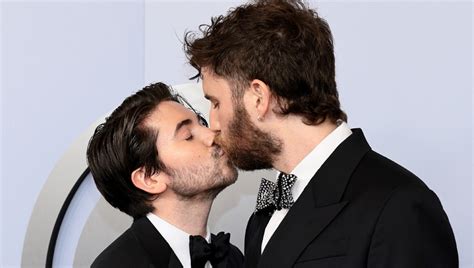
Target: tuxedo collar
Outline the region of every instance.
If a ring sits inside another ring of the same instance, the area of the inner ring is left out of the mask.
[[[348,137],[345,141],[340,144],[333,153],[321,167],[319,171],[315,174],[310,183],[310,187],[316,208],[336,203],[340,201],[348,183],[351,175],[364,155],[371,149],[365,138],[361,129],[352,129],[353,134]]]
[[[260,258],[259,267],[292,267],[297,258],[308,244],[316,238],[319,234],[339,213],[343,208],[347,205],[348,201],[341,200],[352,173],[360,161],[370,148],[361,130],[359,129],[353,129],[353,134],[348,137],[345,141],[341,143],[315,174],[299,198],[288,212],[286,216],[280,224],[266,246]],[[265,224],[265,220],[260,220],[255,223]],[[251,251],[260,251],[260,247],[256,248],[252,248]],[[265,216],[256,214],[257,218],[261,218]],[[286,256],[276,258],[273,256]],[[261,229],[261,226],[255,229]]]
[[[305,156],[290,173],[296,176],[297,179],[294,185],[291,189],[292,195],[294,200],[297,200],[308,184],[314,175],[340,144],[353,133],[346,122],[342,122],[330,133]],[[277,176],[281,173],[277,172]]]
[[[134,221],[131,228],[152,262],[155,267],[183,268],[183,267],[169,245],[163,237],[152,224],[147,217],[143,217]]]
[[[191,259],[189,247],[190,234],[189,234],[175,226],[163,219],[159,216],[155,214],[150,212],[146,216],[158,231],[168,244],[180,262],[183,266],[187,267],[191,266]],[[211,241],[211,233],[207,227],[207,235],[204,237],[209,244]]]

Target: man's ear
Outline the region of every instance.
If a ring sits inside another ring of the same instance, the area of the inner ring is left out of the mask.
[[[151,194],[159,194],[163,192],[167,189],[167,180],[165,172],[159,172],[150,176],[146,176],[145,168],[141,167],[132,172],[131,177],[132,183],[138,188],[142,190]]]
[[[259,79],[255,79],[251,81],[249,90],[250,96],[249,95],[250,106],[247,107],[250,109],[255,109],[257,118],[258,121],[262,121],[265,117],[270,109],[271,105],[271,93],[270,89],[268,85]]]

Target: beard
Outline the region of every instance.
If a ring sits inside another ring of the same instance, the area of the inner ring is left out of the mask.
[[[212,200],[224,189],[235,182],[237,178],[237,171],[231,164],[229,160],[221,158],[218,153],[218,147],[215,147],[211,156],[212,160],[210,163],[205,165],[198,163],[194,165],[176,169],[168,167],[166,168],[166,172],[170,175],[172,179],[169,186],[176,195],[183,200]]]
[[[282,142],[272,135],[259,129],[250,121],[250,117],[242,103],[234,103],[235,107],[234,112],[234,117],[229,124],[227,131],[227,137],[223,137],[222,134],[216,137],[215,142],[222,147],[233,164],[240,169],[248,171],[260,169],[268,169],[272,168],[276,157],[281,153],[282,147]]]

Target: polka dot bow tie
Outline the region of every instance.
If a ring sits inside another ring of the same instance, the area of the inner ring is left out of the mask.
[[[260,185],[259,191],[257,197],[257,202],[255,212],[256,213],[260,211],[268,209],[272,212],[276,209],[277,210],[281,210],[282,208],[289,209],[293,205],[294,201],[291,193],[291,189],[293,186],[297,178],[295,175],[291,174],[280,173],[276,183],[263,178]]]

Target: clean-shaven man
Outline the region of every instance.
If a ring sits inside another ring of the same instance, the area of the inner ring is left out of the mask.
[[[347,115],[341,110],[335,79],[335,64],[332,35],[328,23],[301,1],[263,0],[240,6],[230,10],[226,15],[213,18],[209,27],[201,27],[201,34],[188,33],[185,38],[185,48],[190,64],[198,70],[198,77],[202,78],[204,94],[211,101],[210,120],[211,129],[219,132],[216,141],[226,152],[233,163],[240,169],[251,170],[273,168],[279,171],[277,183],[263,179],[258,196],[256,208],[247,225],[245,243],[245,263],[247,267],[378,267],[409,268],[458,267],[458,258],[455,240],[449,221],[436,194],[411,172],[372,150],[367,142],[361,129],[351,129],[347,124]]]
[[[128,98],[107,118],[105,123],[99,125],[90,141],[87,151],[88,162],[97,187],[106,200],[114,207],[135,218],[132,226],[103,251],[93,262],[92,267],[197,267],[243,267],[243,256],[237,248],[229,243],[230,235],[222,232],[216,235],[211,234],[207,227],[208,216],[214,199],[219,192],[236,181],[237,175],[236,171],[221,148],[214,141],[215,133],[208,128],[205,120],[191,108],[185,108],[182,103],[188,103],[172,92],[165,84],[157,83],[146,87]]]

